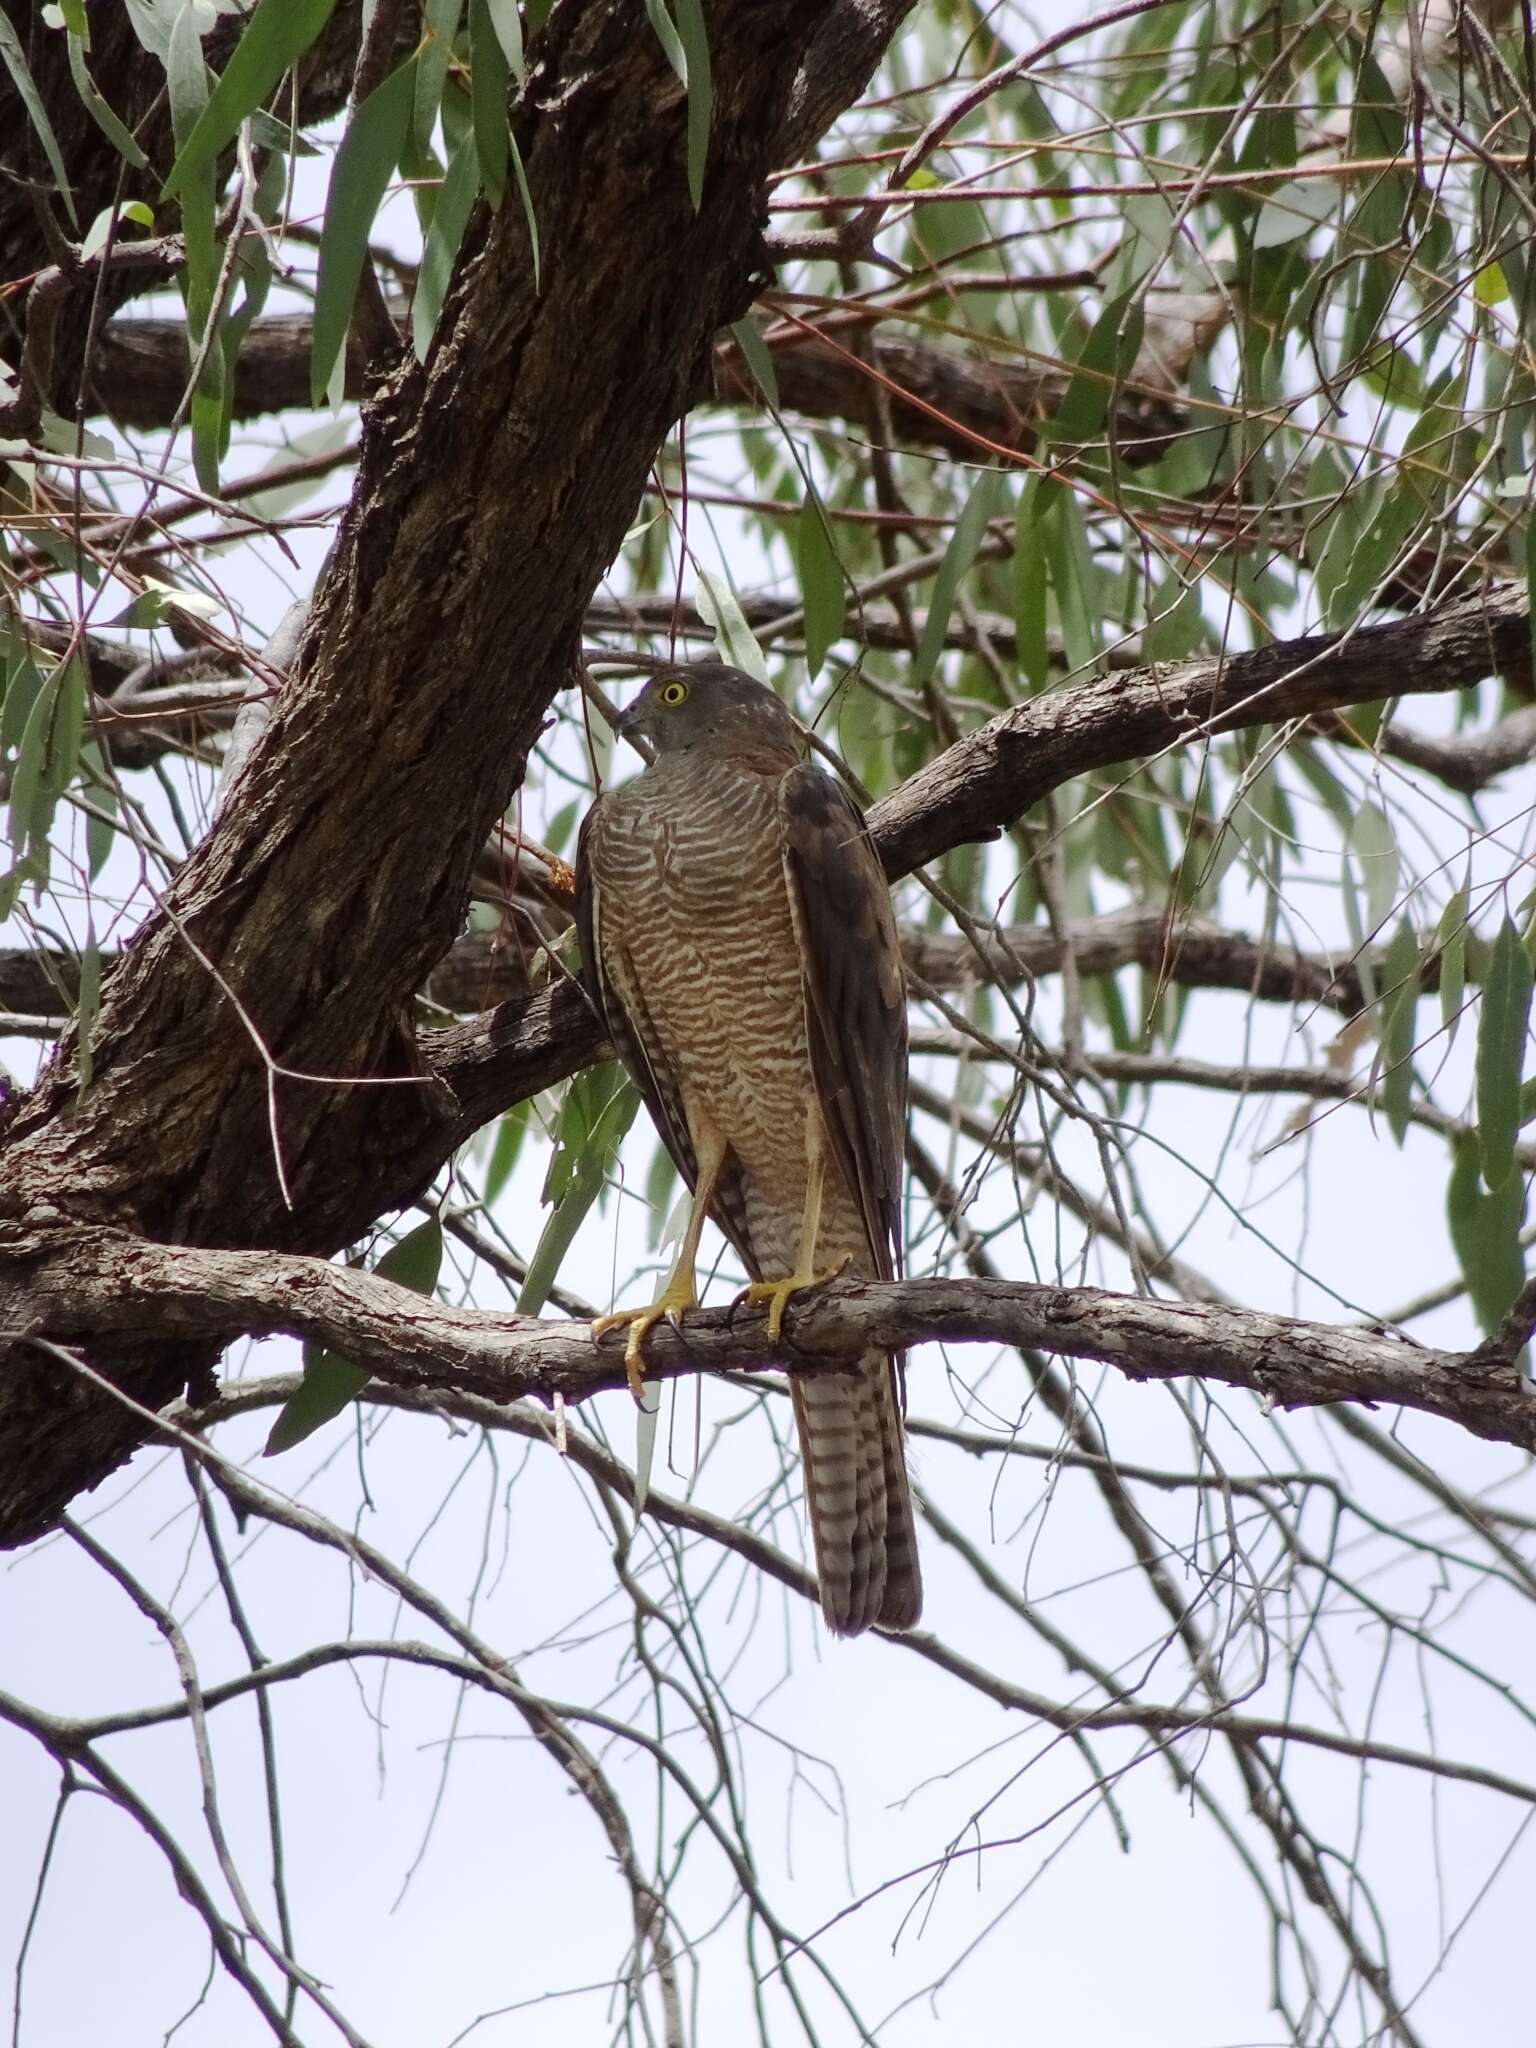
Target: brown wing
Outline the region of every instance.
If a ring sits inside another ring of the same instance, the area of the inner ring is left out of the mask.
[[[657,1031],[646,1007],[643,979],[605,927],[602,881],[602,837],[607,819],[607,798],[598,798],[584,818],[579,835],[576,868],[576,919],[583,971],[583,986],[606,1028],[613,1047],[640,1092],[659,1135],[691,1193],[697,1188],[697,1163],[680,1088],[661,1034]],[[747,1242],[745,1199],[730,1161],[721,1176],[710,1212],[754,1278],[758,1272]]]
[[[905,981],[888,885],[862,816],[842,786],[807,761],[790,770],[779,786],[781,844],[793,915],[801,944],[812,1071],[827,1133],[847,1184],[859,1200],[872,1259],[881,1278],[899,1274],[901,1262],[901,1182],[906,1114],[907,1044]]]

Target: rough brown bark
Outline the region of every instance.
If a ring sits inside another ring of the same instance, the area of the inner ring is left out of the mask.
[[[1339,1327],[1217,1304],[1173,1302],[1082,1288],[967,1278],[882,1283],[847,1279],[795,1298],[778,1347],[768,1344],[764,1316],[725,1308],[690,1312],[681,1331],[659,1323],[647,1343],[648,1370],[654,1377],[778,1365],[832,1371],[850,1365],[870,1347],[903,1351],[924,1341],[1003,1344],[1110,1364],[1132,1379],[1202,1377],[1285,1406],[1381,1402],[1449,1420],[1490,1439],[1536,1451],[1536,1407],[1511,1357],[1440,1352],[1369,1329]],[[78,1335],[139,1330],[226,1341],[241,1333],[298,1335],[335,1348],[394,1384],[445,1387],[502,1400],[562,1397],[573,1402],[626,1384],[621,1331],[594,1342],[589,1325],[447,1306],[372,1274],[299,1256],[161,1246],[102,1231],[0,1284],[0,1313],[12,1328],[73,1321]]]
[[[758,284],[764,189],[808,46],[826,24],[814,0],[730,0],[709,13],[715,90],[706,191],[696,214],[685,184],[685,99],[657,44],[622,6],[557,6],[544,31],[518,126],[543,252],[538,292],[521,208],[472,218],[429,363],[402,365],[366,408],[357,482],[291,678],[219,819],[111,976],[93,1041],[94,1081],[80,1102],[69,1042],[31,1095],[12,1109],[0,1179],[0,1248],[53,1221],[122,1222],[161,1240],[331,1251],[355,1237],[389,1200],[404,1159],[423,1172],[465,1110],[417,1053],[406,1020],[411,997],[456,935],[472,861],[510,797],[550,700],[568,678],[586,600],[620,544],[661,439],[702,385],[714,334],[748,305]],[[14,1354],[0,1388],[0,1449],[11,1537],[37,1529],[64,1500],[111,1469],[142,1436],[141,1422],[107,1399],[22,1368]],[[212,1357],[207,1347],[144,1343],[105,1361],[142,1405],[157,1406]],[[491,1033],[479,1048],[492,1071],[500,1051]],[[838,82],[844,100],[864,83],[863,72]],[[888,35],[904,7],[881,9]]]

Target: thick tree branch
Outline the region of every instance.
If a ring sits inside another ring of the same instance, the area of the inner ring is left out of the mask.
[[[964,738],[875,807],[870,819],[887,872],[893,880],[966,840],[994,836],[1033,803],[1078,775],[1205,741],[1211,735],[1412,694],[1437,693],[1472,683],[1529,659],[1528,605],[1525,590],[1510,584],[1418,616],[1336,635],[1316,635],[1230,656],[1143,667],[1032,698]]]
[[[789,1370],[839,1370],[873,1346],[899,1351],[927,1341],[998,1344],[1107,1363],[1131,1379],[1203,1378],[1290,1408],[1346,1402],[1400,1406],[1453,1422],[1482,1436],[1536,1451],[1536,1400],[1508,1361],[1425,1349],[1392,1336],[1211,1303],[1173,1302],[1077,1288],[967,1278],[881,1283],[845,1280],[793,1302],[779,1348],[768,1345],[762,1315],[715,1308],[690,1315],[682,1332],[658,1324],[647,1349],[655,1377],[781,1364]],[[622,1333],[595,1342],[587,1324],[452,1307],[425,1299],[376,1274],[300,1256],[168,1246],[105,1230],[50,1250],[12,1243],[0,1257],[0,1323],[24,1346],[29,1336],[59,1342],[156,1333],[223,1344],[242,1334],[288,1333],[333,1346],[395,1384],[444,1386],[505,1400],[560,1395],[572,1402],[625,1385]]]
[[[1038,423],[1057,408],[1071,380],[1068,372],[973,350],[965,353],[918,338],[881,334],[871,342],[872,366],[890,390],[893,429],[904,444],[940,448],[972,461],[984,442],[1026,454],[1035,446]],[[185,327],[176,321],[126,316],[105,327],[93,358],[91,391],[104,414],[123,426],[149,430],[168,425],[187,383],[188,369]],[[805,418],[863,423],[869,411],[869,373],[849,351],[782,328],[770,338],[782,410]],[[237,420],[308,408],[311,323],[308,316],[284,314],[256,320],[243,341],[233,372],[233,410]],[[1123,398],[1115,427],[1123,450],[1132,461],[1153,459],[1186,423],[1180,406],[1166,397]],[[734,343],[727,338],[714,344],[711,377],[701,403],[761,411],[762,395]],[[355,339],[348,349],[347,396],[360,399],[365,391],[363,352]]]
[[[1098,974],[1138,965],[1180,986],[1231,989],[1267,1002],[1315,1004],[1353,1016],[1365,1000],[1355,963],[1256,940],[1198,916],[1170,918],[1165,907],[1145,904],[1070,922],[1061,938],[1043,925],[1011,925],[970,938],[909,924],[899,931],[907,967],[927,986],[943,991],[972,988],[984,979],[1004,985],[1060,972],[1069,946],[1081,973]],[[430,1041],[436,1063],[462,1060],[463,1033],[488,1044],[493,1021],[471,1014],[529,998],[527,958],[503,934],[476,929],[463,933],[427,980],[431,1000],[472,1020]],[[40,949],[0,949],[0,1011],[60,1014],[73,1005],[79,974],[78,955]],[[550,1034],[575,1031],[586,1045],[572,1001],[546,1004]],[[1429,959],[1422,970],[1425,991],[1438,987],[1438,958]],[[116,955],[102,956],[102,975],[112,972]],[[1368,956],[1380,970],[1381,949]]]

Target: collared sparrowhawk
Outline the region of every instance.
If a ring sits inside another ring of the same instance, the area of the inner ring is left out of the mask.
[[[741,672],[711,661],[658,673],[618,724],[652,742],[654,762],[639,778],[597,799],[582,826],[577,872],[578,920],[587,988],[694,1201],[672,1277],[652,1310],[628,1313],[630,1382],[638,1388],[646,1329],[696,1304],[694,1265],[705,1214],[720,1225],[769,1308],[775,1338],[787,1296],[817,1277],[817,1262],[884,1279],[898,1273],[907,1047],[904,977],[887,883],[858,809],[839,783],[811,762],[803,733],[772,691]],[[834,1633],[911,1628],[921,1613],[919,1562],[902,1442],[898,1360],[872,1351],[849,1373],[794,1376],[792,1387],[823,1614]]]

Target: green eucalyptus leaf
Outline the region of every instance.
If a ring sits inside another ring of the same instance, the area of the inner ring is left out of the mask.
[[[697,565],[696,570],[697,601],[701,614],[712,628],[721,659],[762,681],[767,682],[767,668],[761,647],[747,625],[734,592],[723,578]]]
[[[1013,566],[1013,596],[1018,669],[1033,689],[1044,687],[1049,667],[1047,616],[1049,586],[1041,525],[1043,514],[1056,487],[1035,472],[1026,477],[1019,495],[1015,519]]]
[[[511,162],[529,238],[534,290],[537,295],[540,285],[540,248],[539,231],[525,169],[515,135],[509,135]]]
[[[303,1349],[304,1376],[300,1387],[282,1406],[267,1437],[263,1455],[272,1457],[295,1447],[355,1402],[372,1375],[340,1354],[306,1343]]]
[[[510,138],[507,103],[509,76],[508,59],[494,23],[490,0],[470,0],[471,90],[475,142],[481,185],[491,208],[498,209],[504,200],[507,182]]]
[[[477,132],[466,135],[451,160],[425,241],[412,309],[413,344],[419,359],[425,359],[451,278],[458,248],[478,191],[480,167]]]
[[[1469,911],[1469,885],[1464,882],[1447,905],[1439,921],[1436,937],[1440,958],[1439,995],[1442,1023],[1448,1035],[1448,1043],[1453,1042],[1459,1025],[1467,977],[1467,938]]]
[[[487,1207],[494,1205],[505,1187],[516,1164],[529,1130],[532,1114],[531,1099],[524,1099],[506,1112],[500,1119],[486,1170],[483,1194]]]
[[[304,1378],[301,1387],[282,1407],[269,1434],[263,1455],[271,1456],[292,1448],[344,1411],[357,1399],[373,1375],[341,1354],[308,1343],[304,1348]],[[430,1296],[436,1287],[443,1250],[443,1234],[440,1220],[433,1216],[406,1234],[381,1257],[373,1270],[378,1275],[423,1296]]]
[[[71,75],[83,105],[111,144],[130,165],[139,169],[147,168],[147,158],[135,138],[97,90],[85,63],[85,42],[80,34],[71,33],[68,42],[68,55]]]
[[[1389,946],[1382,966],[1384,1012],[1380,1040],[1381,1091],[1388,1126],[1397,1145],[1402,1147],[1408,1127],[1412,1088],[1412,1066],[1419,982],[1417,937],[1409,920],[1403,919]]]
[[[518,0],[485,0],[492,24],[502,48],[507,66],[520,84],[525,77],[526,67],[520,10]]]
[[[568,1086],[557,1127],[557,1140],[545,1182],[543,1201],[552,1209],[532,1256],[516,1307],[519,1314],[536,1315],[542,1310],[570,1244],[613,1170],[620,1143],[640,1106],[638,1093],[615,1061],[577,1075]]]
[[[1331,180],[1310,178],[1293,181],[1278,188],[1266,197],[1256,216],[1251,238],[1254,250],[1270,248],[1296,240],[1333,218],[1338,206],[1338,188]]]
[[[731,331],[767,405],[773,411],[780,410],[777,380],[772,357],[754,320],[748,314],[732,326]]]
[[[909,680],[915,687],[931,676],[940,655],[961,580],[971,567],[992,519],[1001,515],[1007,503],[1006,476],[1000,469],[982,470],[956,523],[933,583],[927,615],[918,648],[911,664]]]
[[[282,78],[317,39],[329,19],[336,0],[260,0],[217,82],[185,140],[178,132],[178,153],[163,187],[163,197],[184,192],[190,182],[205,174],[211,175],[221,153],[234,139],[243,121],[264,103]]]
[[[1520,1123],[1520,1089],[1523,1076],[1533,984],[1531,956],[1514,924],[1506,916],[1495,939],[1484,980],[1479,1013],[1475,1073],[1478,1148],[1483,1177],[1490,1190],[1497,1191],[1515,1175],[1515,1142]]]
[[[796,528],[796,558],[805,617],[806,662],[810,677],[818,675],[830,647],[839,639],[844,629],[846,594],[844,575],[826,511],[814,487],[807,483],[805,500]]]
[[[319,407],[341,361],[374,219],[405,144],[413,101],[417,58],[413,56],[380,84],[357,109],[340,144],[332,170],[321,237],[312,334],[311,402]]]
[[[1496,1192],[1485,1192],[1480,1179],[1478,1143],[1465,1133],[1452,1139],[1452,1169],[1447,1188],[1447,1215],[1449,1232],[1478,1322],[1484,1333],[1495,1328],[1524,1285],[1524,1258],[1519,1239],[1525,1209],[1526,1189],[1522,1175],[1513,1172]]]
[[[674,0],[678,33],[685,57],[685,80],[687,88],[687,173],[690,195],[696,212],[701,205],[714,103],[710,55],[701,0]]]
[[[1061,403],[1043,431],[1054,444],[1081,443],[1094,439],[1103,427],[1115,390],[1132,368],[1141,345],[1144,321],[1139,292],[1135,285],[1108,300],[1073,361],[1073,375]]]

